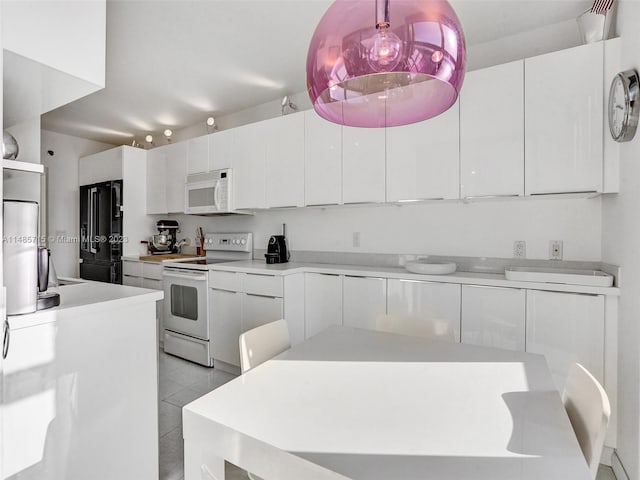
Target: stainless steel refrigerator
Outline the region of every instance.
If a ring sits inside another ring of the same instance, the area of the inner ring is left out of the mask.
[[[121,180],[114,180],[90,185],[80,186],[80,276],[84,279],[112,283],[122,284],[121,258],[122,252],[122,227],[123,223],[122,198],[123,185]]]

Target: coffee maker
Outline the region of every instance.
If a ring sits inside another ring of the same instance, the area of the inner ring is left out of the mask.
[[[285,234],[286,225],[283,224],[283,235],[272,235],[268,241],[267,252],[265,255],[266,263],[269,264],[288,263],[290,257],[290,253],[288,247],[288,243]]]
[[[156,227],[158,230],[158,234],[152,236],[149,248],[150,254],[167,254],[178,253],[177,240],[177,234],[179,231],[179,225],[177,221],[173,220],[160,220],[156,223]]]

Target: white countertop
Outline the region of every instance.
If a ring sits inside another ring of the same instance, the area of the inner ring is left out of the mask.
[[[489,480],[590,479],[588,469],[543,356],[539,355],[444,342],[343,327],[333,327],[183,407],[185,459],[195,458],[192,448],[212,453],[268,479],[325,478],[364,480],[392,479]],[[321,475],[318,467],[331,471],[333,475]],[[185,464],[187,473],[194,466]]]
[[[516,288],[606,295],[619,296],[620,292],[618,287],[597,287],[567,284],[515,281],[506,279],[504,274],[465,272],[457,272],[446,275],[424,275],[411,273],[401,267],[383,267],[293,262],[278,264],[268,264],[260,260],[250,260],[215,264],[207,266],[207,270],[276,275],[288,275],[302,273],[314,273],[357,276],[392,278],[419,281]]]
[[[89,315],[92,309],[120,308],[133,304],[163,300],[164,292],[160,290],[153,290],[107,283],[89,281],[81,279],[68,279],[79,283],[57,287],[60,294],[60,306],[23,315],[13,315],[8,317],[12,329],[22,328],[39,324],[56,321],[57,314],[63,311],[67,313],[82,309],[82,315]]]

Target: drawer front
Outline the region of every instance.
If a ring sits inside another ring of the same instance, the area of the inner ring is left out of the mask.
[[[281,276],[249,274],[246,274],[244,278],[243,291],[248,294],[262,295],[276,297],[283,297],[283,284]]]
[[[142,279],[142,284],[143,288],[145,288],[157,290],[163,290],[163,284],[161,280],[157,280],[145,278]]]
[[[145,279],[162,280],[162,276],[163,266],[160,264],[142,263],[142,275]]]
[[[123,260],[122,265],[123,275],[126,275],[136,277],[142,277],[142,262]]]
[[[140,277],[127,275],[125,274],[123,277],[122,281],[123,285],[127,286],[142,287],[142,280],[144,280]]]
[[[216,271],[209,271],[209,287],[222,290],[238,292],[242,291],[242,275],[234,272]]]

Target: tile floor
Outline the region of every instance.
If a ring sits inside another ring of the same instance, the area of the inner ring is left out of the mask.
[[[233,375],[215,369],[207,368],[167,354],[160,350],[159,355],[159,432],[160,480],[183,480],[184,471],[183,462],[183,447],[181,413],[181,409],[184,405],[233,379]],[[232,465],[227,463],[226,480],[247,480],[246,472]],[[601,466],[596,480],[617,480],[610,467]]]

